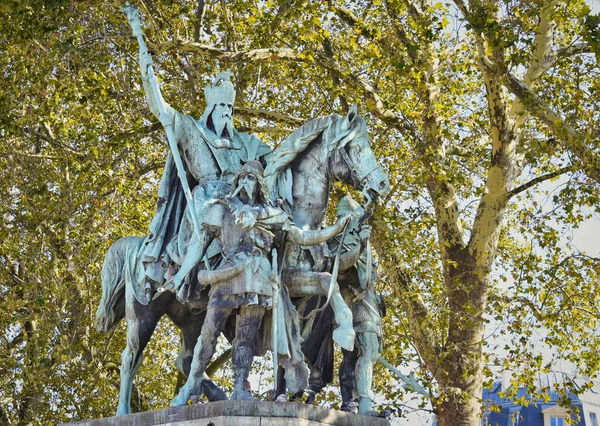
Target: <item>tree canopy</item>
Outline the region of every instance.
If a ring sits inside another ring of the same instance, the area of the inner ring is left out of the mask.
[[[432,406],[440,425],[476,425],[481,414],[481,390],[493,367],[528,367],[517,379],[524,381],[536,370],[551,369],[531,344],[530,337],[544,329],[543,341],[576,365],[582,375],[593,378],[600,368],[598,322],[600,260],[567,243],[565,235],[599,212],[600,164],[600,20],[583,1],[460,0],[278,1],[185,1],[139,0],[142,19],[166,100],[176,109],[199,118],[204,108],[202,89],[209,76],[230,68],[237,78],[236,127],[255,134],[272,145],[308,119],[358,106],[372,133],[372,146],[394,185],[390,196],[381,202],[372,221],[381,278],[378,284],[387,301],[384,357],[394,365],[416,365],[419,379],[430,390]],[[0,62],[4,77],[0,82],[0,191],[2,195],[0,232],[0,357],[0,422],[7,424],[41,424],[112,415],[117,404],[119,355],[124,345],[124,326],[107,335],[97,334],[92,321],[100,296],[100,269],[106,248],[120,236],[145,234],[154,211],[158,181],[167,152],[162,129],[145,104],[137,62],[137,46],[118,3],[90,0],[25,0],[0,3]],[[175,389],[177,377],[173,365],[180,341],[166,321],[154,336],[135,386],[134,410],[165,408]],[[400,386],[389,386],[394,377],[382,368],[376,376],[375,390],[383,400],[401,406],[405,395]],[[556,181],[557,189],[548,194],[538,191],[539,183]]]

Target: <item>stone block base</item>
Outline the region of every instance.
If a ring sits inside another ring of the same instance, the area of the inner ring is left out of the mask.
[[[138,413],[122,416],[68,423],[69,426],[209,426],[318,426],[322,425],[341,426],[389,426],[388,420],[338,411],[316,406],[292,402],[234,401],[220,401],[181,407],[176,407],[154,411]]]

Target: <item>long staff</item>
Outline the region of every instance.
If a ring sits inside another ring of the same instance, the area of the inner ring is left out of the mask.
[[[200,238],[200,224],[195,210],[192,196],[187,177],[177,145],[172,126],[171,118],[165,109],[163,100],[158,85],[158,80],[153,70],[152,65],[149,65],[147,70],[148,80],[154,92],[158,98],[157,106],[159,113],[159,120],[165,129],[169,145],[176,167],[178,175],[182,185],[183,191],[187,201],[195,232],[197,237]],[[122,10],[126,15],[134,36],[136,37],[140,47],[140,55],[150,54],[144,40],[139,17],[139,9],[127,4]]]

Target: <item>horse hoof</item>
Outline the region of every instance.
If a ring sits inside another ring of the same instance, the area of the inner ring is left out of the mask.
[[[171,401],[170,406],[173,407],[183,406],[187,405],[187,404],[189,397],[185,396],[180,393]]]
[[[314,392],[310,392],[307,397],[305,401],[305,404],[313,405],[315,403],[316,399],[316,393]]]
[[[286,393],[282,393],[276,398],[275,402],[287,402],[289,401],[288,397]]]
[[[348,401],[350,402],[345,402],[341,405],[340,410],[342,411],[351,413],[356,414],[358,413],[358,403],[354,401]]]
[[[127,414],[131,414],[131,411],[125,408],[123,408],[119,407],[117,411],[116,416],[127,415]]]
[[[338,327],[333,331],[332,338],[336,343],[344,349],[351,352],[354,348],[355,337],[356,335],[354,329],[351,327]]]

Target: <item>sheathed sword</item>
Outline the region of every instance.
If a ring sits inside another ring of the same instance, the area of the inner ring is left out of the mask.
[[[278,380],[277,380],[279,348],[278,343],[279,326],[278,322],[279,318],[279,304],[280,288],[281,282],[278,269],[278,262],[277,249],[273,247],[272,252],[272,315],[272,352],[273,372],[274,388],[277,393]]]
[[[174,134],[170,115],[165,111],[163,100],[158,85],[158,80],[153,70],[152,65],[149,65],[147,70],[148,80],[158,98],[157,106],[159,114],[159,120],[165,129],[168,142],[183,190],[188,205],[194,228],[197,237],[200,238],[200,223],[195,209],[191,192],[187,179],[187,175],[183,165]],[[139,17],[139,9],[135,8],[127,3],[123,10],[126,15],[134,36],[136,37],[140,47],[140,54],[150,54],[144,40]]]

